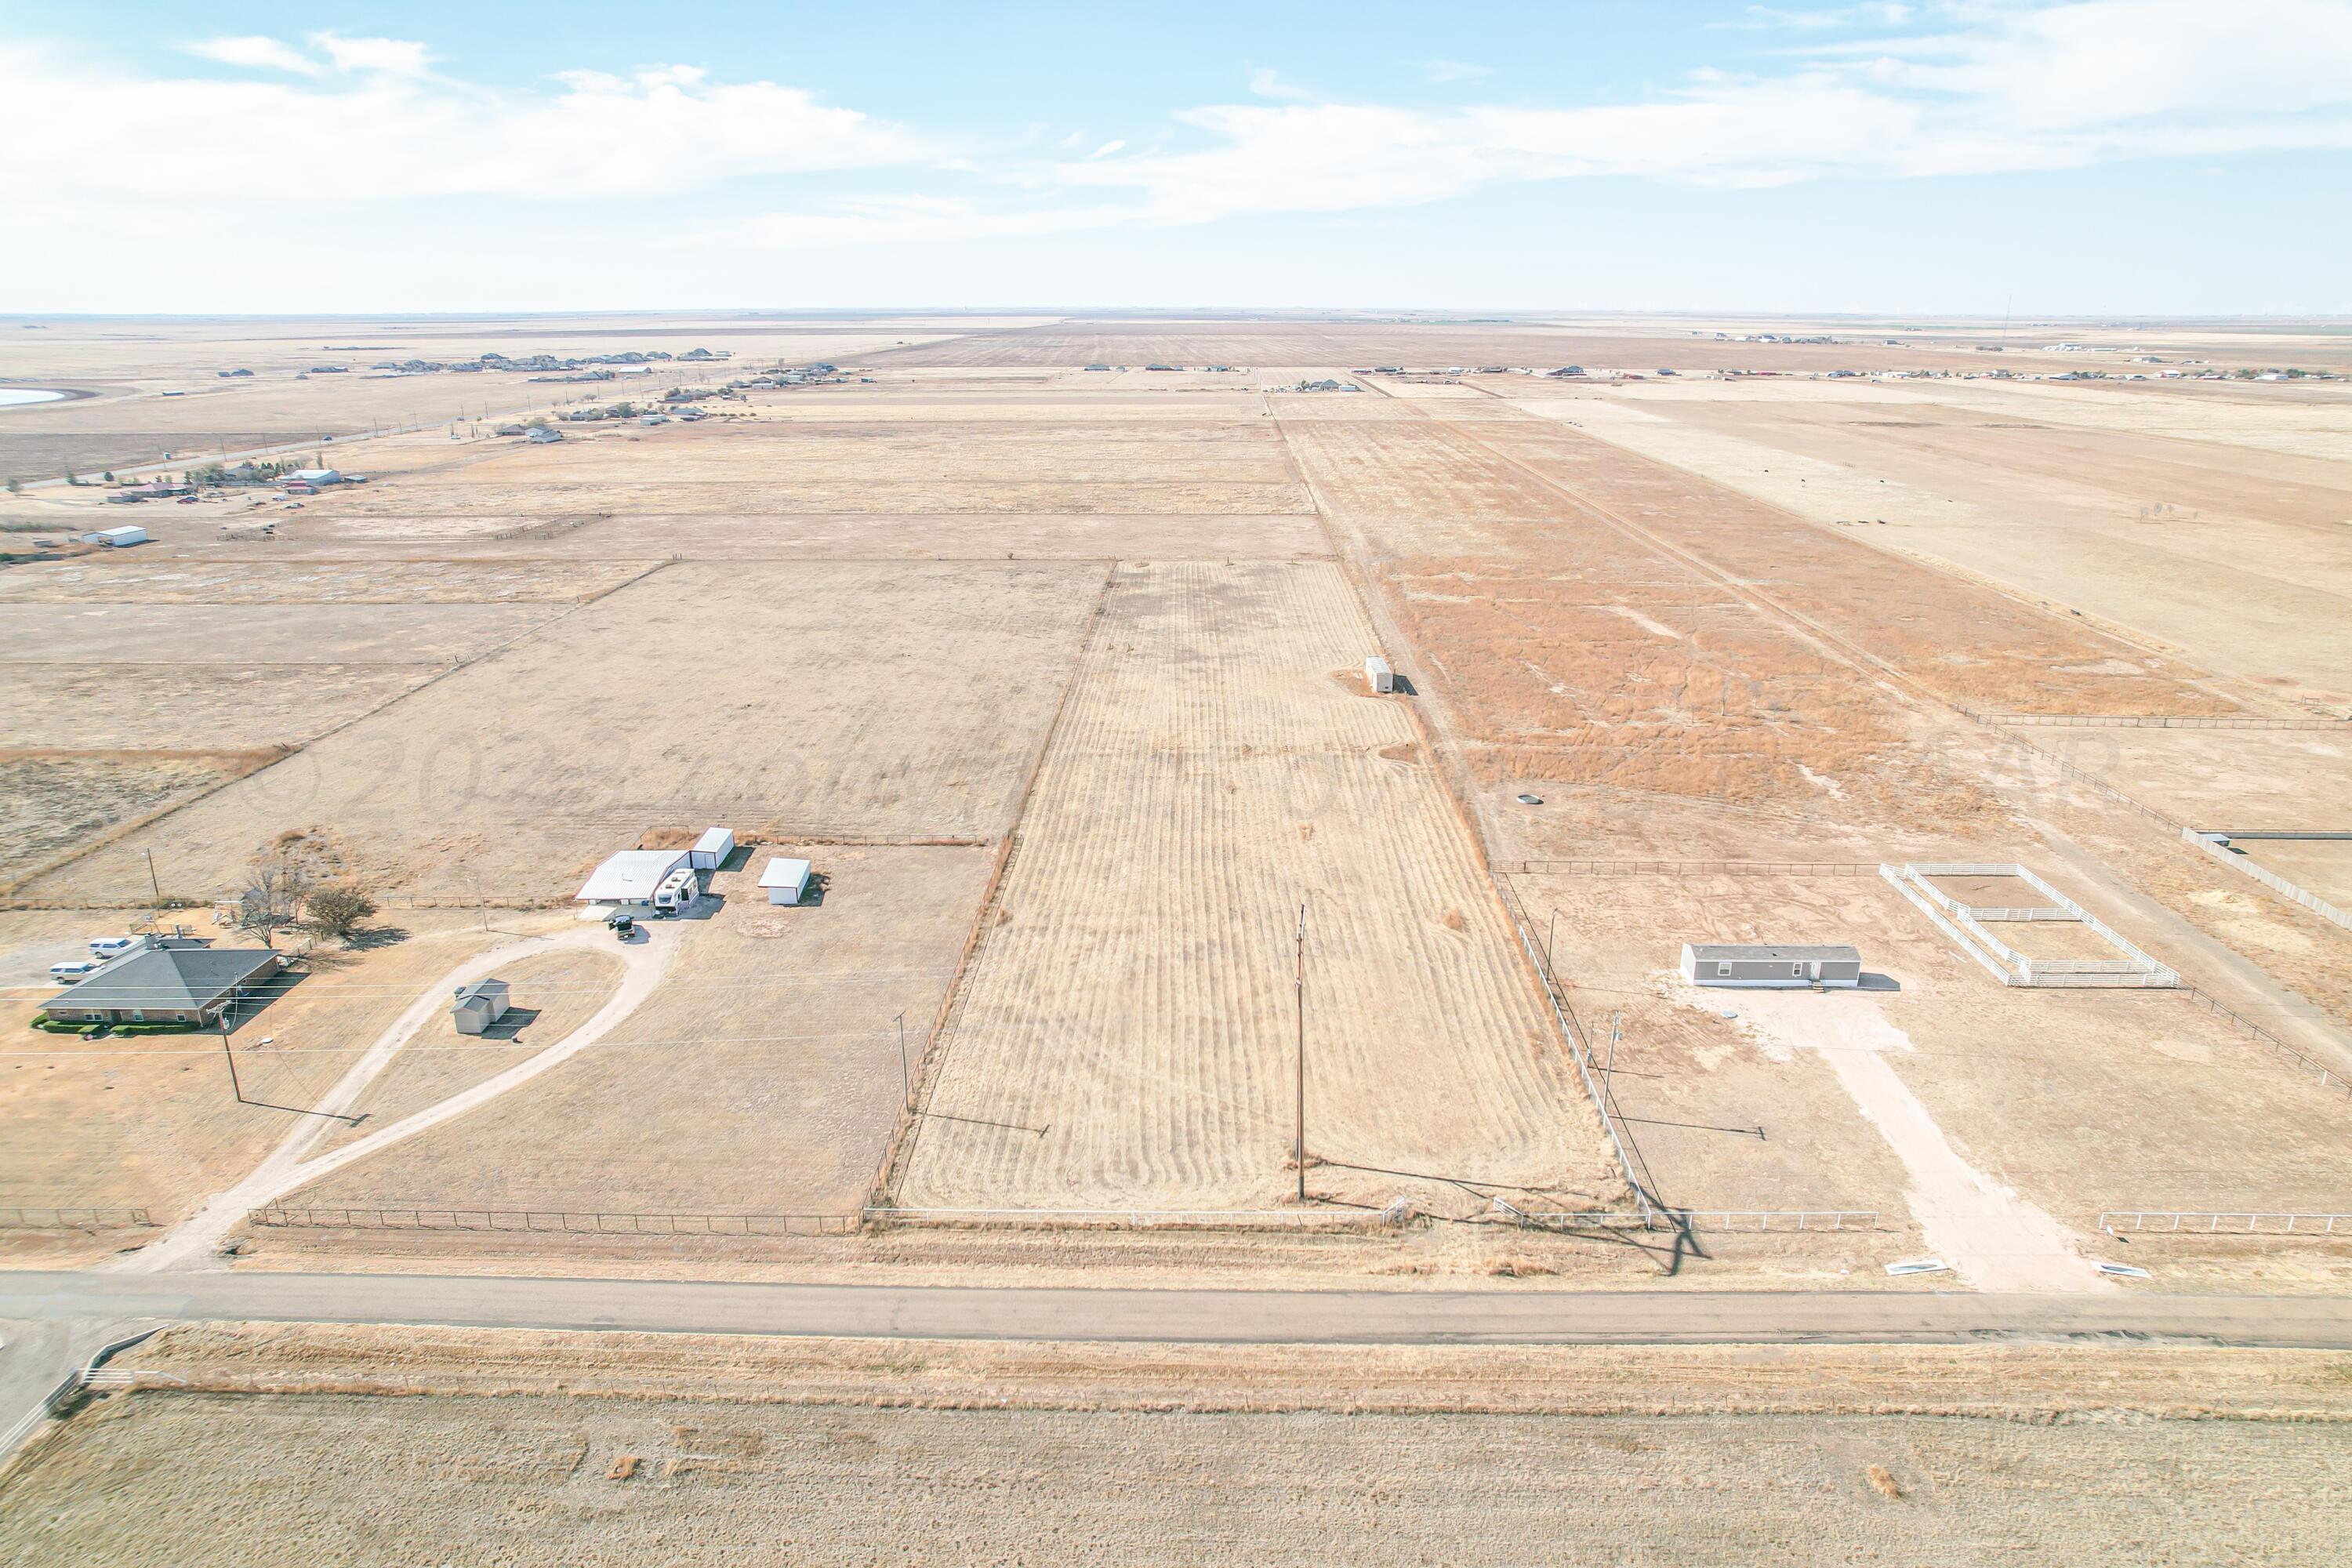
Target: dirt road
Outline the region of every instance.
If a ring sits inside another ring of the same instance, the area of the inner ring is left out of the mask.
[[[2061,1293],[1328,1291],[934,1288],[562,1279],[220,1272],[143,1276],[26,1271],[0,1274],[0,1321],[74,1318],[313,1321],[899,1338],[1259,1343],[1949,1343],[2004,1340],[2158,1340],[2269,1348],[2352,1349],[2352,1299]]]

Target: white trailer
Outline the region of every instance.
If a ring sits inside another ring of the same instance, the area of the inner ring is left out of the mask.
[[[721,826],[711,826],[699,837],[690,852],[690,863],[693,869],[708,871],[719,869],[735,850],[735,841],[731,830]]]
[[[1367,658],[1364,668],[1369,689],[1374,694],[1392,693],[1394,689],[1394,676],[1391,668],[1384,658],[1378,655]]]

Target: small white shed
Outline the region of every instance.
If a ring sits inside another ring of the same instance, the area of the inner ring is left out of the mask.
[[[1370,691],[1378,694],[1392,693],[1394,689],[1394,676],[1391,668],[1384,658],[1379,656],[1372,656],[1366,660],[1364,670]]]
[[[124,547],[148,542],[150,537],[145,529],[135,525],[127,525],[86,532],[79,536],[81,542],[107,547]]]
[[[798,905],[803,901],[811,881],[811,862],[802,858],[771,858],[759,879],[759,886],[768,890],[771,905]]]
[[[711,826],[699,837],[690,852],[690,865],[695,870],[716,870],[721,868],[733,852],[736,844],[730,829],[720,826]]]
[[[452,1013],[456,1026],[460,1034],[479,1036],[506,1015],[509,1006],[509,989],[507,982],[495,978],[486,978],[456,989]]]

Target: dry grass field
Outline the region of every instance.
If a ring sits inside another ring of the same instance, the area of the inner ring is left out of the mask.
[[[172,819],[159,855],[175,886],[206,895],[229,889],[257,847],[287,829],[315,828],[355,875],[403,898],[524,902],[568,897],[596,861],[650,830],[722,822],[774,837],[911,839],[986,837],[1001,831],[1066,674],[1063,662],[1098,593],[1098,565],[721,567],[692,562],[656,572],[347,727]],[[144,862],[126,852],[94,856],[33,885],[35,897],[99,904],[142,898]]]
[[[174,1520],[175,1560],[191,1564],[488,1558],[516,1563],[637,1563],[669,1556],[689,1536],[698,1550],[828,1564],[926,1559],[945,1551],[962,1561],[1081,1560],[1110,1563],[1527,1563],[1601,1564],[1698,1558],[1758,1564],[1955,1564],[2030,1555],[2095,1565],[2315,1561],[2313,1546],[2352,1531],[2351,1456],[2339,1426],[2256,1420],[2076,1421],[2060,1425],[1908,1415],[1688,1416],[1163,1413],[1042,1409],[891,1409],[649,1399],[404,1397],[144,1392],[103,1400],[10,1478],[0,1496],[0,1561],[152,1562],[153,1521]]]
[[[271,1093],[298,1101],[487,934],[477,904],[558,905],[604,854],[725,823],[759,845],[646,1006],[599,1046],[502,1099],[319,1183],[318,1203],[749,1212],[854,1208],[899,1132],[897,1016],[918,1053],[945,1015],[890,1195],[937,1206],[1260,1207],[1288,1192],[1296,910],[1306,900],[1309,1187],[1330,1199],[1471,1214],[1496,1189],[1582,1208],[1622,1192],[1486,870],[1490,857],[1549,933],[1588,1029],[1624,1022],[1611,1086],[1663,1195],[1697,1207],[1869,1207],[1886,1229],[1783,1260],[1799,1273],[1936,1243],[1939,1201],[1877,1118],[1909,1096],[1948,1153],[2075,1237],[2103,1206],[2342,1206],[2344,1109],[2229,1021],[2179,995],[2005,992],[1873,876],[1728,873],[1713,862],[2025,859],[2223,1002],[2352,1067],[2352,938],[2202,856],[2099,786],[2200,827],[2352,827],[2347,742],[2329,729],[1979,723],[1967,715],[2333,722],[2351,709],[2352,402],[2333,386],[2036,381],[2088,362],[2025,349],[1980,357],[1976,328],[1830,330],[1828,344],[1717,342],[1696,321],[647,319],[71,326],[0,342],[0,374],[99,395],[0,412],[0,464],[287,438],[372,482],[302,500],[118,509],[58,486],[0,500],[11,537],[136,520],[155,543],[1,568],[0,881],[16,905],[0,953],[31,978],[81,925],[118,926],[152,896],[233,892],[262,843],[304,830],[413,934],[294,985],[264,1017],[298,1048],[250,1053]],[[256,1158],[276,1124],[194,1093],[201,1062],[22,1034],[51,1056],[24,1057],[1,1190],[180,1211]],[[1663,980],[1682,940],[1854,940],[1903,989],[1857,999],[1811,1044],[1803,1003],[1696,1005]],[[705,424],[572,426],[557,446],[490,438],[482,414],[635,397],[821,356],[850,369],[846,383],[755,390]],[[706,345],[733,360],[566,386],[506,375],[296,378],[312,363]],[[531,1049],[434,1037],[372,1089],[362,1133]],[[2322,339],[2179,325],[2145,341],[2226,364],[2326,356]],[[612,976],[580,954],[516,971],[551,994],[530,1043],[590,1007]],[[833,879],[823,905],[772,911],[749,879],[784,846]],[[1410,689],[1375,700],[1357,672],[1384,650]],[[2332,888],[2328,850],[2263,850]],[[1307,374],[1360,383],[1346,395],[1266,392]],[[1574,363],[1603,380],[1475,374]],[[1384,363],[1465,376],[1356,375]]]
[[[316,1104],[363,1048],[430,984],[467,957],[507,939],[481,931],[471,912],[404,910],[362,952],[322,953],[308,973],[275,984],[267,1005],[247,1017],[231,1037],[246,1102],[236,1100],[217,1034],[89,1038],[37,1033],[26,1026],[53,987],[15,964],[0,994],[0,1190],[8,1205],[144,1206],[158,1224],[171,1224],[247,1171]],[[0,913],[0,953],[26,952],[37,963],[79,955],[82,938],[122,930],[120,912]],[[253,945],[198,921],[194,929],[226,946]],[[124,1242],[119,1237],[91,1243],[96,1257]]]
[[[287,1202],[365,1208],[457,1207],[680,1214],[847,1214],[866,1200],[903,1100],[898,1016],[905,1016],[908,1056],[918,1054],[948,986],[993,858],[985,848],[834,847],[774,843],[755,847],[747,864],[713,879],[723,906],[712,916],[664,929],[682,944],[659,993],[593,1048],[485,1107],[345,1168]],[[775,909],[754,884],[770,853],[809,856],[827,882],[821,905]],[[403,1082],[448,1080],[452,1067],[422,1061]],[[474,1079],[494,1068],[461,1053],[454,1058]],[[536,1021],[526,1037],[546,1046],[561,1037]],[[514,999],[527,1005],[530,992],[519,978]]]
[[[2299,1072],[2240,1028],[2175,993],[2006,989],[1875,875],[1675,874],[1519,878],[1521,896],[1540,920],[1559,910],[1557,965],[1590,1029],[1622,1017],[1614,1093],[1666,1197],[1697,1206],[1876,1208],[1899,1222],[1934,1221],[1935,1206],[1897,1159],[1893,1135],[1866,1119],[1830,1069],[1832,1052],[1878,1050],[1962,1158],[2092,1242],[2104,1209],[2331,1210],[2352,1183],[2345,1140],[2352,1102]],[[1675,971],[1682,942],[1849,942],[1861,949],[1864,972],[1890,977],[1899,991],[1790,995],[1810,1023],[1759,1029],[1763,993],[1688,987]],[[2013,924],[1997,929],[2021,947],[2056,957],[2066,938]],[[2043,868],[2059,888],[2088,906],[2099,901],[2068,875]],[[2112,910],[2108,921],[2145,948],[2163,945]],[[2064,927],[2088,940],[2079,956],[2114,956],[2083,927]],[[1869,1016],[1868,1034],[1846,1026],[1853,1014]]]
[[[1310,1151],[1327,1162],[1310,1184],[1360,1203],[1447,1177],[1585,1200],[1603,1184],[1592,1119],[1527,977],[1469,841],[1402,705],[1364,693],[1360,672],[1371,629],[1333,566],[1122,568],[1094,632],[950,1032],[897,1196],[910,1206],[1261,1207],[1281,1194],[1290,1130],[1294,933],[1302,900],[1309,931]]]

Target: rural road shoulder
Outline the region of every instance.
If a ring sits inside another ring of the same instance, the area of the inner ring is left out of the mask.
[[[1944,1343],[2004,1340],[2144,1340],[2273,1348],[2352,1349],[2352,1299],[2313,1297],[1942,1293],[1710,1292],[1409,1292],[913,1287],[522,1278],[231,1272],[150,1276],[26,1271],[0,1274],[0,1319],[237,1320],[918,1339],[1337,1343]]]

